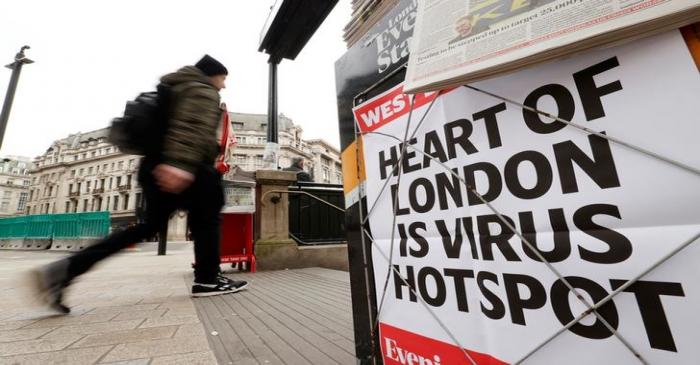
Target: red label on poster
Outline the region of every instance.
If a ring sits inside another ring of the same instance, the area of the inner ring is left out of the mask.
[[[370,132],[395,120],[409,113],[412,96],[403,93],[403,85],[399,85],[363,104],[354,110],[355,118],[362,132]],[[413,107],[414,110],[431,102],[437,97],[438,92],[416,93]],[[439,93],[444,94],[452,89],[440,91]]]
[[[490,355],[468,350],[462,351],[458,346],[429,338],[382,323],[380,323],[381,346],[383,356],[384,364],[389,365],[438,365],[469,364],[470,361],[465,354],[465,351],[477,365],[506,365],[508,364],[495,358]]]

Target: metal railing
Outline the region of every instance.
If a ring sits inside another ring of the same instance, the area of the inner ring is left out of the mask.
[[[127,184],[125,185],[121,185],[116,187],[117,191],[121,192],[125,192],[131,190],[131,184]]]
[[[309,245],[332,244],[346,242],[344,196],[342,185],[298,182],[297,184],[290,186],[288,191],[269,191],[265,194],[278,193],[287,193],[289,200],[289,236],[301,245]],[[274,203],[276,196],[271,199]],[[260,201],[265,201],[263,196]]]
[[[290,236],[300,244],[332,244],[346,241],[344,200],[344,193],[341,185],[306,183],[301,182],[289,188],[290,192],[289,199],[289,228]]]

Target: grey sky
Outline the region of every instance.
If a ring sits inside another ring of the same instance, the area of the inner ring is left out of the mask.
[[[223,62],[229,70],[228,88],[222,91],[222,100],[226,102],[230,111],[252,113],[267,113],[267,56],[257,52],[260,32],[274,0],[23,0],[0,2],[0,63],[4,65],[12,61],[15,54],[24,43],[32,47],[26,54],[37,62],[24,68],[0,155],[23,155],[32,157],[41,154],[55,140],[80,131],[84,132],[108,126],[111,119],[121,113],[126,101],[134,98],[139,92],[152,90],[160,76],[187,64],[193,64],[206,52]],[[334,63],[345,51],[341,30],[350,17],[350,0],[341,0],[329,17],[295,61],[284,60],[279,69],[279,111],[292,119],[304,129],[304,138],[322,138],[337,146],[338,140],[334,74]],[[0,72],[0,94],[3,101],[11,71],[3,67]]]

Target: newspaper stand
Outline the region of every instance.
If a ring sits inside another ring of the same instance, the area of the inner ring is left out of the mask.
[[[256,266],[253,245],[253,218],[255,210],[255,182],[223,180],[223,186],[225,202],[221,212],[221,234],[220,255],[222,264],[232,263],[232,267],[236,267],[254,272]]]

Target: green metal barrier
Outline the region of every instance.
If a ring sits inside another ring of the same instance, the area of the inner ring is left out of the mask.
[[[53,237],[60,239],[71,239],[79,237],[80,231],[80,226],[79,221],[74,214],[58,214],[53,217],[54,226],[53,227]]]
[[[85,214],[80,216],[80,227],[79,238],[97,238],[105,236],[109,233],[110,225],[110,217],[109,212],[104,211],[102,212],[97,212]]]
[[[109,212],[88,212],[82,213],[39,215],[25,216],[5,218],[0,218],[0,240],[15,239],[49,239],[53,238],[65,240],[70,239],[85,239],[101,237],[109,234],[110,224],[110,216]]]
[[[27,216],[27,232],[24,238],[35,239],[49,239],[52,237],[53,229],[53,220],[51,215],[36,215],[32,216]]]
[[[25,217],[13,217],[11,218],[0,219],[0,238],[11,239],[21,239],[27,236],[27,222]]]

